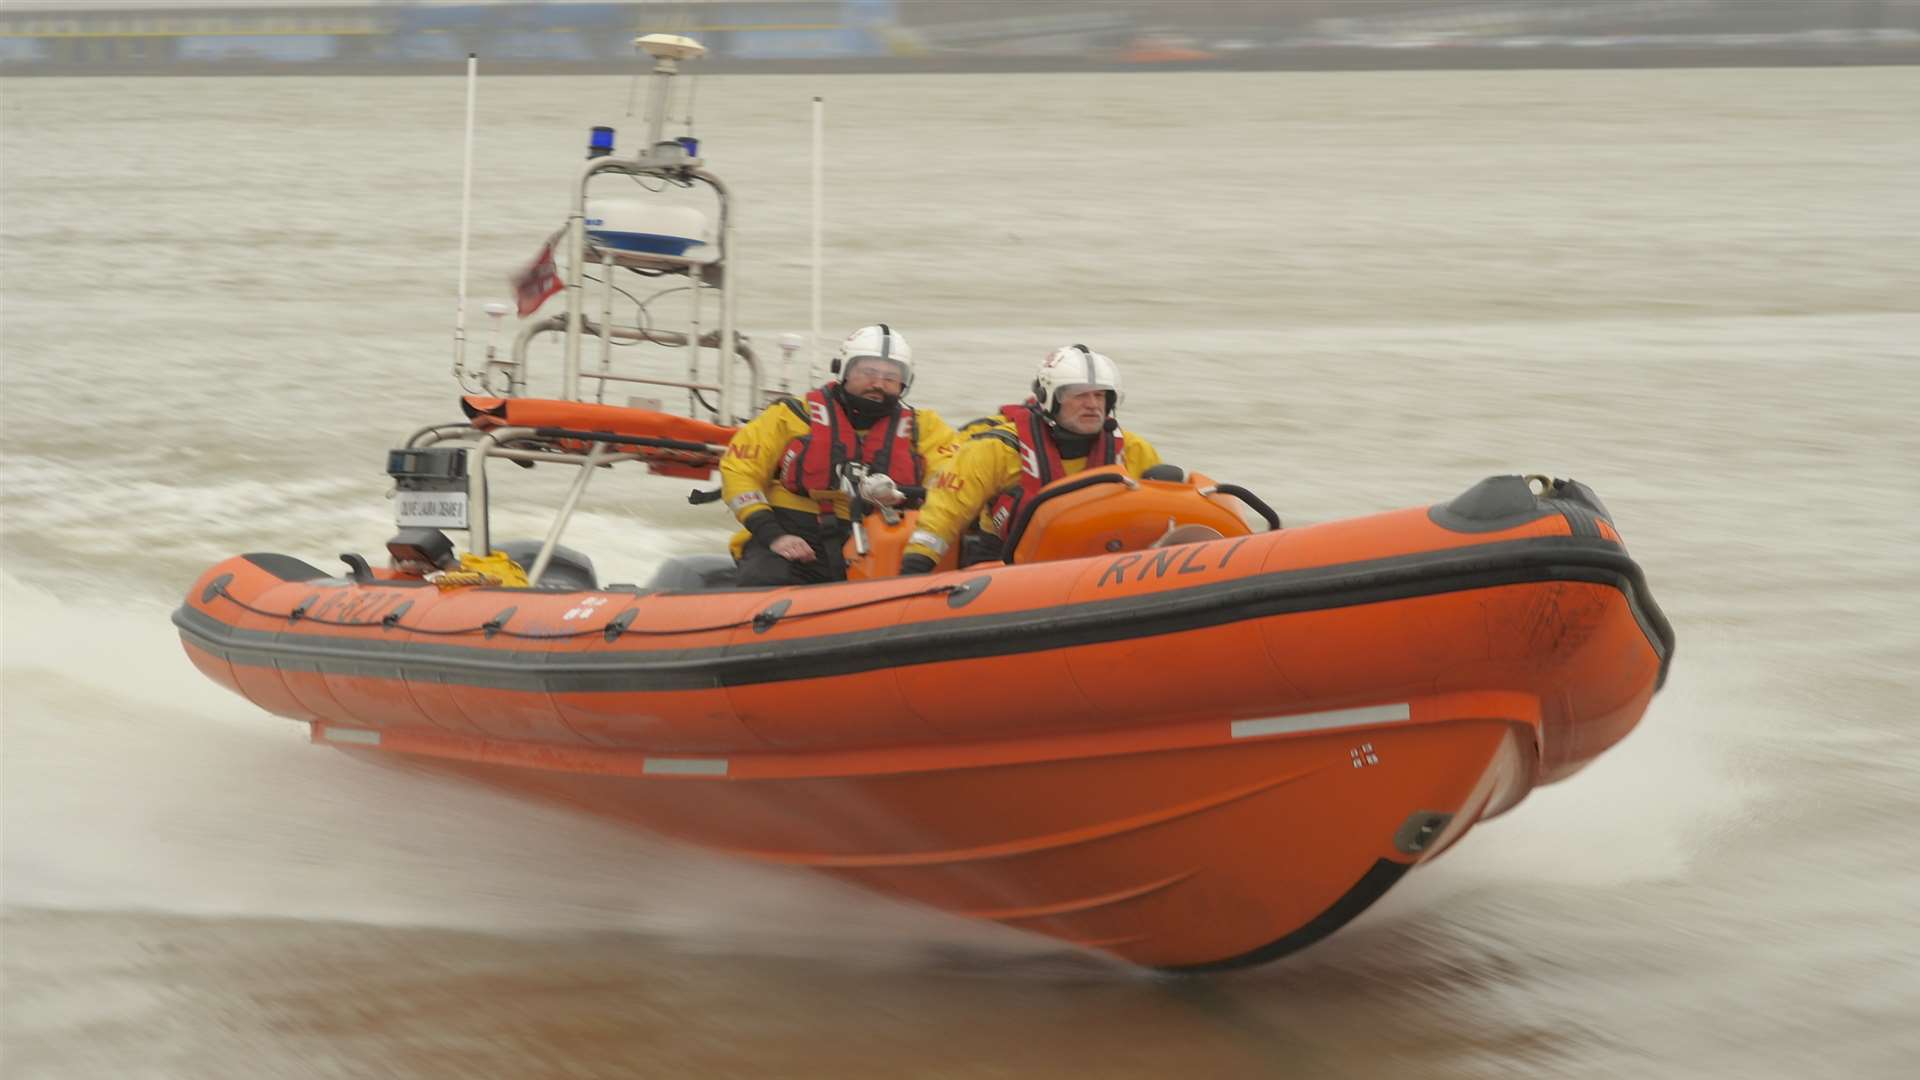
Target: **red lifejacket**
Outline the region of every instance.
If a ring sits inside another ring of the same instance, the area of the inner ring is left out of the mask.
[[[864,434],[855,430],[847,413],[834,394],[837,382],[806,393],[804,405],[789,398],[787,404],[809,423],[809,433],[790,442],[782,458],[778,473],[780,484],[797,495],[821,496],[838,490],[842,465],[857,461],[873,472],[884,472],[900,484],[923,484],[925,467],[917,446],[917,419],[912,407],[900,403],[890,416],[874,422]]]
[[[999,412],[1012,423],[1021,460],[1021,470],[1017,483],[1000,492],[988,503],[988,516],[995,534],[1003,537],[1021,502],[1048,484],[1067,475],[1061,455],[1052,434],[1052,426],[1036,404],[1004,405]],[[1125,435],[1116,427],[1108,426],[1092,439],[1085,461],[1085,467],[1092,468],[1121,462]],[[982,435],[1007,439],[1005,432],[990,429]]]

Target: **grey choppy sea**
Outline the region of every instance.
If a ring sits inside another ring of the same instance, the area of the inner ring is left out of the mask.
[[[923,362],[917,397],[959,420],[1008,400],[1051,345],[1086,340],[1124,366],[1128,422],[1175,460],[1255,489],[1290,519],[1320,520],[1439,500],[1497,471],[1574,475],[1606,499],[1680,635],[1674,676],[1635,735],[1579,776],[1535,794],[1324,944],[1234,978],[1169,983],[778,871],[733,865],[566,813],[331,754],[198,678],[175,644],[165,615],[201,567],[236,551],[376,551],[388,528],[380,450],[420,424],[447,417],[463,86],[438,78],[11,80],[0,97],[0,365],[4,757],[4,1074],[10,1077],[845,1075],[1898,1077],[1920,1050],[1920,879],[1910,829],[1920,810],[1920,289],[1920,71],[1859,69],[708,78],[697,132],[742,199],[743,321],[763,340],[807,323],[808,99],[823,94],[830,115],[828,327],[884,320],[907,332]],[[559,223],[588,125],[624,121],[626,78],[515,78],[481,82],[474,272],[478,302]],[[725,521],[669,484],[593,490],[571,541],[627,580],[670,553],[718,549]],[[497,527],[539,532],[532,504]]]

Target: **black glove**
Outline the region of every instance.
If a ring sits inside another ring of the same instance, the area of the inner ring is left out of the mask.
[[[935,560],[927,555],[916,553],[909,553],[902,559],[900,570],[902,576],[932,573],[935,567]]]
[[[749,518],[747,527],[754,539],[769,547],[774,541],[787,534],[776,515],[770,511],[753,515]]]

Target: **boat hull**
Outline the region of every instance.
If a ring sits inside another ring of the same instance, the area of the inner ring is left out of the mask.
[[[1394,730],[1361,728],[1244,746],[1221,744],[923,770],[828,771],[812,776],[747,780],[645,773],[627,759],[503,755],[496,745],[392,736],[379,745],[440,771],[583,810],[735,856],[818,871],[875,892],[1113,953],[1133,963],[1164,967],[1228,967],[1268,960],[1317,941],[1363,910],[1415,864],[1453,842],[1491,809],[1519,798],[1530,781],[1531,735],[1503,718],[1411,724]],[[368,752],[357,729],[349,729],[346,750]],[[316,724],[316,741],[330,741],[341,732]]]
[[[243,556],[209,570],[176,616],[189,655],[210,676],[274,712],[312,724],[315,739],[363,752],[396,753],[515,791],[563,802],[742,857],[815,869],[888,895],[1026,929],[1158,967],[1207,967],[1268,959],[1321,938],[1480,820],[1511,808],[1534,785],[1569,775],[1633,728],[1663,676],[1673,643],[1637,569],[1606,522],[1550,506],[1542,514],[1474,531],[1424,509],[1126,555],[813,588],[683,594],[462,589],[332,578],[283,556]]]

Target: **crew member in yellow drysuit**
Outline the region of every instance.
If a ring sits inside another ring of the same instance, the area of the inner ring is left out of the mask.
[[[1052,350],[1039,367],[1029,403],[1003,406],[998,417],[967,425],[972,434],[961,446],[951,465],[935,478],[902,561],[902,574],[928,573],[976,517],[983,532],[996,540],[1002,539],[1020,503],[1046,484],[1093,466],[1120,464],[1136,478],[1160,462],[1159,454],[1144,438],[1121,431],[1112,415],[1123,397],[1117,367],[1111,359],[1080,344]]]
[[[843,342],[833,370],[841,377],[807,393],[803,399],[786,398],[771,405],[735,433],[721,465],[722,497],[745,529],[733,541],[739,584],[768,586],[845,580],[846,570],[842,549],[850,530],[848,501],[842,487],[844,478],[885,475],[899,485],[923,485],[935,470],[947,463],[959,440],[953,429],[932,410],[910,407],[901,400],[913,382],[912,352],[903,336],[883,323],[858,329]],[[883,483],[868,496],[875,501],[896,502],[901,496]]]

